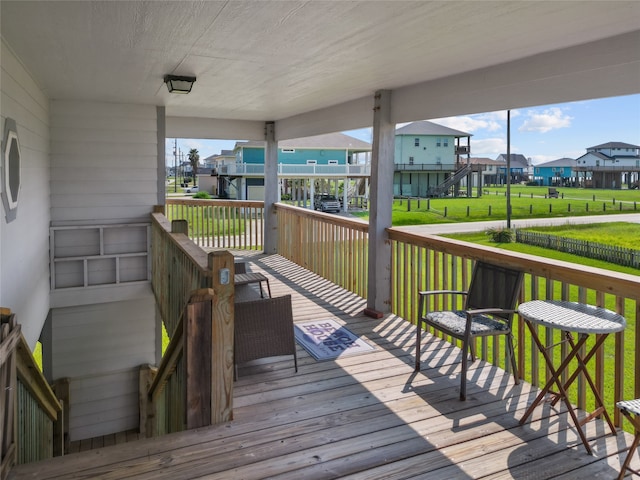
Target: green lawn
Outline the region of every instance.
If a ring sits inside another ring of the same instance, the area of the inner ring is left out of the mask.
[[[615,246],[633,249],[640,249],[640,224],[625,222],[612,222],[604,224],[580,224],[543,227],[529,227],[524,230],[549,234],[557,236],[600,243]]]
[[[558,190],[564,198],[543,198],[547,191],[547,187],[530,187],[519,185],[511,187],[511,219],[558,217],[640,212],[640,192],[636,190],[603,190],[562,188]],[[393,203],[392,218],[392,226],[500,220],[506,219],[506,187],[491,187],[481,198],[468,198],[464,197],[435,199],[395,199]],[[368,219],[368,212],[353,213],[360,218]]]

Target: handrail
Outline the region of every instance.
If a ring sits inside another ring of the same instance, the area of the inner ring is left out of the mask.
[[[603,352],[597,356],[593,376],[598,389],[612,409],[615,402],[624,398],[637,398],[640,394],[640,379],[625,370],[625,357],[631,349],[633,362],[640,365],[640,331],[635,324],[640,315],[640,276],[627,274],[488,247],[426,234],[411,232],[409,226],[387,229],[392,246],[392,311],[413,323],[417,321],[418,290],[465,289],[469,282],[472,263],[479,260],[519,269],[525,272],[525,285],[520,296],[520,302],[536,299],[567,300],[593,304],[613,310],[627,318],[628,326],[626,330],[608,338],[605,343],[606,356]],[[533,385],[542,385],[551,377],[537,350],[531,348],[531,336],[519,317],[515,328],[519,376]],[[505,369],[509,368],[504,347],[493,339],[483,339],[476,351],[479,357]],[[586,387],[586,380],[579,380],[576,392],[570,391],[571,399],[582,409],[595,403],[593,397]],[[549,349],[558,342],[560,333],[547,328],[543,333]],[[568,353],[565,342],[555,354],[562,357]],[[622,417],[615,411],[615,424],[621,425]],[[448,308],[450,305],[434,305],[434,308]]]
[[[360,296],[366,297],[368,281],[368,225],[365,221],[350,219],[279,203],[275,205],[278,223],[278,253],[284,257]]]
[[[259,249],[264,243],[264,202],[260,201],[204,199],[168,198],[166,202],[166,216],[171,220],[186,220],[189,226],[188,235],[196,244],[205,247],[243,249]]]
[[[53,445],[56,440],[63,442],[63,436],[53,434],[56,424],[61,427],[60,417],[62,410],[62,406],[40,370],[23,335],[14,315],[7,308],[0,309],[1,340],[0,349],[0,389],[2,396],[0,402],[2,413],[0,448],[2,455],[0,478],[5,479],[12,465],[45,459],[54,456],[54,450],[62,453],[62,445]]]
[[[187,237],[188,226],[186,220],[175,220],[171,222],[159,211],[152,214],[152,284],[159,311],[170,338],[170,343],[158,369],[147,366],[140,369],[141,406],[140,430],[148,436],[153,436],[228,421],[232,415],[233,365],[227,359],[232,358],[233,336],[234,258],[228,251],[205,252]],[[229,275],[219,274],[224,269],[228,269]],[[194,385],[193,379],[199,379]]]
[[[211,285],[211,273],[208,267],[208,261],[207,253],[191,241],[186,235],[187,227],[185,221],[175,221],[171,223],[160,213],[152,213],[152,286],[161,317],[170,338],[173,334],[191,291]]]

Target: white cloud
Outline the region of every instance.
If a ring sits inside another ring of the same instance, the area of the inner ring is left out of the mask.
[[[500,154],[506,152],[506,140],[502,138],[487,138],[489,139],[471,140],[471,155],[475,157],[487,157],[495,160]],[[515,153],[512,145],[512,152]]]
[[[481,130],[486,130],[491,132],[496,131],[501,129],[500,119],[490,114],[484,114],[480,115],[476,115],[444,118],[431,120],[434,123],[469,133],[477,132]]]
[[[531,110],[526,113],[527,117],[520,128],[518,130],[521,132],[528,132],[545,133],[549,131],[561,128],[566,128],[570,126],[573,118],[566,114],[559,108],[550,108],[539,113],[535,111]]]

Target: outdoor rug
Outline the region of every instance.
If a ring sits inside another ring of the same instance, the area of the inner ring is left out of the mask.
[[[317,360],[326,360],[348,355],[360,354],[370,352],[376,349],[343,326],[331,319],[325,319],[321,320],[295,323],[295,337],[297,342],[312,356]]]

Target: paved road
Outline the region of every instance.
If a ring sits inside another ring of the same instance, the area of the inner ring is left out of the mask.
[[[571,224],[583,224],[613,222],[627,222],[640,223],[640,213],[635,214],[624,214],[589,216],[525,219],[512,220],[511,224],[512,228],[523,228],[531,226],[547,226]],[[420,234],[438,234],[461,233],[483,231],[492,228],[506,227],[506,220],[500,220],[496,221],[471,222],[459,223],[419,225],[415,226],[395,227],[399,230]]]

